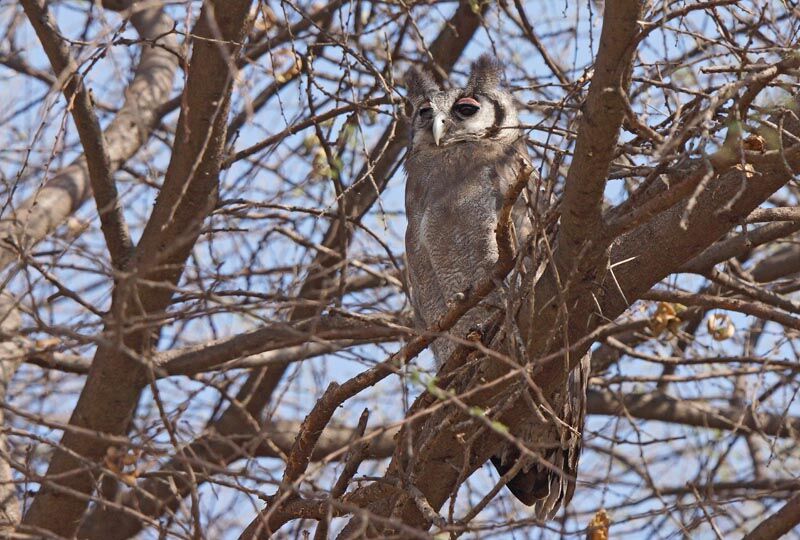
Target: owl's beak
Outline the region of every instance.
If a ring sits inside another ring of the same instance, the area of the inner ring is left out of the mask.
[[[441,113],[434,113],[433,119],[432,130],[433,138],[436,145],[439,146],[442,137],[445,131],[446,120],[446,116]]]

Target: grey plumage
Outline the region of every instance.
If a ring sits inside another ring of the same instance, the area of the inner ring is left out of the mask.
[[[521,157],[529,161],[524,131],[520,129],[513,97],[501,84],[502,68],[493,58],[483,55],[473,65],[467,85],[463,88],[441,89],[430,76],[412,68],[405,77],[408,98],[413,106],[411,143],[405,166],[407,174],[406,207],[408,222],[406,245],[410,290],[417,326],[427,328],[444,314],[457,296],[488,275],[498,257],[495,233],[497,218],[505,194],[518,175]],[[507,485],[513,494],[524,503],[533,506],[538,517],[549,518],[571,498],[574,487],[585,407],[588,359],[571,374],[566,387],[549,401],[557,418],[544,423],[532,410],[530,424],[521,428],[521,439],[543,459],[528,463]],[[446,361],[471,328],[487,321],[497,310],[506,311],[508,299],[502,287],[498,287],[491,295],[465,315],[448,334],[454,338],[440,337],[432,346],[438,365]],[[522,246],[532,230],[531,219],[537,213],[521,198],[515,206],[513,216],[517,238]],[[519,458],[518,450],[511,446],[492,460],[501,474],[509,470]],[[513,340],[507,335],[498,339],[501,350],[514,357]]]

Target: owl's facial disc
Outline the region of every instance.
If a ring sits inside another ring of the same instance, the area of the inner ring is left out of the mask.
[[[432,110],[432,134],[435,145],[439,146],[442,139],[446,132],[448,127],[454,120],[451,116],[451,112],[456,121],[463,121],[475,115],[481,109],[481,103],[472,97],[461,97],[452,107],[452,111],[446,111],[438,109]]]
[[[473,142],[485,139],[501,141],[508,141],[518,136],[515,130],[503,128],[517,123],[512,100],[504,93],[497,91],[475,92],[468,88],[462,89],[455,88],[431,93],[417,99],[413,127],[412,145],[418,148],[439,148],[467,142]]]

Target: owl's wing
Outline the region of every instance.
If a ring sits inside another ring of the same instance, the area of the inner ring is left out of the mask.
[[[414,312],[415,326],[421,329],[428,327],[435,321],[431,320],[436,311],[435,306],[445,303],[441,293],[442,287],[438,280],[429,258],[423,247],[419,245],[414,233],[409,233],[406,239],[406,249],[408,280],[411,304]]]
[[[508,152],[496,163],[496,175],[502,186],[503,194],[517,181],[521,166],[520,157],[525,163],[527,168],[534,171],[529,178],[527,188],[516,201],[512,212],[515,234],[520,245],[530,236],[534,229],[534,222],[544,215],[550,205],[550,201],[546,201],[544,194],[538,192],[538,174],[533,167],[529,152],[524,137],[520,137],[510,148]],[[497,200],[498,208],[503,204],[503,200]]]
[[[534,511],[539,519],[550,519],[560,506],[568,504],[574,491],[581,445],[581,440],[586,408],[586,394],[589,372],[589,356],[587,355],[569,376],[564,389],[550,402],[559,418],[572,429],[553,426],[536,426],[529,440],[523,441],[533,445],[534,452],[539,449],[546,464],[534,463],[527,469],[520,472],[506,484],[514,496],[524,504],[534,507]],[[535,221],[544,215],[551,203],[538,193],[535,172],[529,180],[527,198],[522,197],[514,204],[513,217],[517,239],[521,245],[532,232]],[[520,139],[517,143],[515,150],[497,163],[497,178],[504,183],[504,192],[516,181],[520,168],[520,156],[531,163],[525,141]],[[492,462],[501,476],[510,471],[520,457],[519,450],[514,446],[508,446],[501,456],[492,457]]]
[[[526,471],[520,472],[506,484],[514,496],[527,506],[533,506],[537,519],[552,519],[560,506],[569,504],[574,492],[582,443],[581,436],[583,429],[586,411],[586,395],[590,370],[590,355],[586,354],[581,360],[578,366],[570,373],[565,390],[561,395],[560,403],[552,403],[562,421],[574,429],[569,430],[562,427],[560,437],[554,429],[553,434],[558,440],[542,440],[543,446],[552,444],[556,447],[542,452],[543,459],[547,461],[550,467],[535,463]],[[519,457],[519,450],[512,446],[503,457],[493,457],[492,462],[501,476],[510,470]]]

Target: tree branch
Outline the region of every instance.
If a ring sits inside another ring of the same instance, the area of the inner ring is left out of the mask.
[[[146,365],[137,356],[148,354],[153,345],[154,329],[137,325],[138,319],[161,313],[170,303],[174,286],[180,278],[185,260],[198,237],[203,219],[214,209],[233,75],[229,70],[229,58],[238,56],[248,28],[249,0],[226,2],[219,1],[203,4],[185,90],[187,107],[180,115],[171,159],[162,189],[131,263],[134,272],[117,283],[106,330],[116,338],[99,345],[85,384],[69,424],[112,435],[119,435],[127,430],[141,391],[148,379]],[[102,460],[109,444],[68,430],[50,461],[46,479],[23,519],[24,526],[47,529],[62,536],[73,536],[89,500],[71,496],[70,492],[91,494],[95,483],[93,476],[74,455],[96,462]],[[49,481],[64,489],[52,489]],[[141,284],[137,280],[140,276],[147,279]]]
[[[3,338],[0,344],[0,403],[6,403],[8,388],[15,373],[21,362],[20,346],[18,342],[10,337],[18,332],[22,322],[14,300],[11,296],[3,292],[0,296],[0,332]],[[21,507],[14,480],[10,463],[5,459],[0,459],[0,535],[11,536],[21,517]],[[6,417],[5,410],[0,410],[0,454],[7,455]]]
[[[535,310],[529,308],[520,314],[520,327],[526,334],[529,356],[533,359],[541,358],[554,348],[553,337],[563,333],[569,345],[570,355],[562,360],[544,363],[544,369],[534,368],[533,384],[546,397],[560,387],[589,344],[586,339],[600,320],[614,320],[628,307],[629,301],[638,297],[698,253],[718,239],[792,177],[784,166],[784,157],[796,168],[795,157],[791,149],[783,155],[768,151],[761,155],[747,155],[756,172],[735,167],[721,174],[712,176],[691,203],[696,205],[686,224],[684,218],[686,203],[676,205],[622,237],[613,247],[611,262],[636,261],[614,269],[615,284],[598,291],[596,286],[609,265],[602,255],[604,245],[588,245],[582,240],[591,229],[578,227],[579,223],[591,223],[600,192],[596,184],[584,190],[575,189],[572,199],[577,209],[584,205],[589,216],[572,215],[571,233],[574,243],[563,252],[560,241],[556,251],[557,265],[548,269],[537,284],[534,295],[539,307]],[[427,427],[431,434],[424,447],[437,449],[437,455],[416,456],[408,471],[396,472],[397,465],[390,465],[388,474],[409,475],[414,478],[437,479],[425,482],[424,491],[432,508],[437,509],[454,490],[454,483],[467,476],[497,451],[504,438],[487,430],[483,423],[473,422],[470,430],[459,429],[461,440],[472,440],[470,463],[463,463],[463,454],[449,455],[445,461],[440,454],[457,443],[456,432],[441,425],[442,417],[436,416],[437,425]],[[501,392],[490,383],[485,383],[485,391],[472,393],[466,404],[478,406],[485,410],[501,408],[505,411],[493,419],[507,426],[519,426],[529,410],[523,405],[515,406],[514,389],[526,392],[527,382],[521,382]],[[406,500],[397,508],[399,498],[376,486],[366,498],[369,510],[383,516],[388,511],[405,523],[427,529],[428,522],[411,501]],[[495,381],[504,379],[504,368],[499,361],[482,365],[482,380]],[[570,280],[570,274],[586,285],[582,288],[562,285]],[[461,426],[460,420],[470,420],[462,414],[448,421]],[[606,3],[607,9],[619,8],[619,3]],[[483,430],[482,437],[474,438],[478,429]],[[559,319],[562,308],[568,320]],[[576,256],[571,259],[563,255],[568,253]],[[759,181],[747,181],[756,175]]]
[[[752,230],[748,230],[715,243],[681,267],[678,271],[683,272],[705,273],[715,265],[735,257],[741,256],[747,253],[755,247],[786,237],[800,230],[800,223],[790,222],[771,223]]]
[[[113,265],[118,269],[123,268],[133,250],[129,231],[121,209],[106,142],[95,111],[90,91],[81,77],[78,66],[70,53],[68,45],[62,38],[43,0],[22,0],[22,6],[42,45],[59,80],[64,80],[63,92],[77,129],[86,160],[93,193],[95,198],[102,229]]]
[[[366,161],[345,195],[344,205],[353,224],[359,222],[378,199],[386,186],[396,162],[406,145],[404,137],[397,135],[404,133],[403,127],[392,123],[375,144]],[[235,399],[244,407],[230,406],[210,428],[220,433],[241,433],[247,417],[258,417],[285,373],[288,362],[255,370],[244,384]],[[438,65],[438,72],[449,73],[480,25],[481,17],[473,11],[470,2],[462,0],[451,19],[447,22],[429,49],[433,64]],[[327,297],[323,292],[339,288],[329,286],[332,273],[344,256],[340,252],[333,256],[319,251],[308,268],[308,273],[299,293],[300,298],[320,298],[319,306],[303,306],[294,309],[290,318],[294,322],[313,317],[325,305]],[[141,530],[142,523],[124,514],[116,513],[111,517],[102,512],[91,517],[90,522],[112,519],[116,525],[113,538],[127,538]],[[156,505],[146,499],[136,502],[157,515],[168,509],[176,508],[182,498],[189,493],[190,488],[184,484],[176,496],[168,489],[162,504]],[[321,245],[337,250],[352,233],[352,227],[342,230],[340,220],[333,220],[324,235]],[[217,455],[220,460],[234,459],[239,453],[226,451]],[[195,441],[202,446],[203,437]],[[94,538],[110,538],[101,535]]]
[[[756,317],[776,322],[788,328],[800,331],[800,318],[795,317],[760,302],[742,300],[737,298],[723,297],[701,294],[696,294],[674,291],[653,290],[640,296],[643,299],[656,301],[673,302],[702,307],[708,309],[722,309],[741,312]]]
[[[630,417],[719,430],[755,432],[770,436],[791,438],[800,435],[800,418],[762,413],[757,415],[749,408],[740,411],[729,409],[720,409],[682,401],[660,393],[632,394],[619,394],[604,390],[590,390],[588,394],[587,413],[597,415],[620,416],[630,415]]]
[[[557,242],[560,258],[569,263],[562,268],[568,268],[580,255],[588,242],[601,238],[603,234],[602,205],[604,191],[610,165],[613,159],[619,133],[625,113],[633,59],[636,51],[636,37],[642,12],[642,4],[633,0],[617,0],[606,3],[603,19],[603,26],[595,66],[578,131],[574,155],[566,180],[562,207],[561,222]]]
[[[453,327],[465,314],[493,291],[498,283],[502,282],[513,268],[515,261],[515,250],[512,237],[511,213],[520,194],[529,181],[532,170],[526,158],[519,156],[519,174],[505,195],[502,207],[499,212],[496,230],[496,240],[498,248],[498,258],[489,275],[464,292],[464,298],[453,306],[424,333],[411,340],[402,349],[380,364],[352,378],[341,385],[332,383],[305,418],[289,456],[280,489],[263,513],[255,518],[254,523],[248,530],[257,530],[262,537],[276,531],[269,528],[270,516],[277,511],[285,500],[291,500],[296,483],[300,481],[308,466],[315,447],[324,428],[330,421],[334,412],[342,403],[391,374],[396,372],[426,348],[440,335]]]
[[[742,540],[775,540],[782,537],[789,532],[800,523],[800,494],[796,494],[782,507],[763,521],[752,531],[745,536]]]
[[[109,171],[113,173],[146,143],[158,120],[157,108],[169,97],[178,63],[177,38],[170,31],[173,26],[171,19],[158,6],[134,11],[130,21],[144,41],[158,40],[159,46],[143,46],[139,62],[126,94],[125,102],[103,134],[108,155]],[[26,250],[50,234],[91,197],[87,157],[82,155],[48,181],[33,195],[17,206],[12,219],[0,223],[0,269],[5,268],[16,259],[18,250]]]

